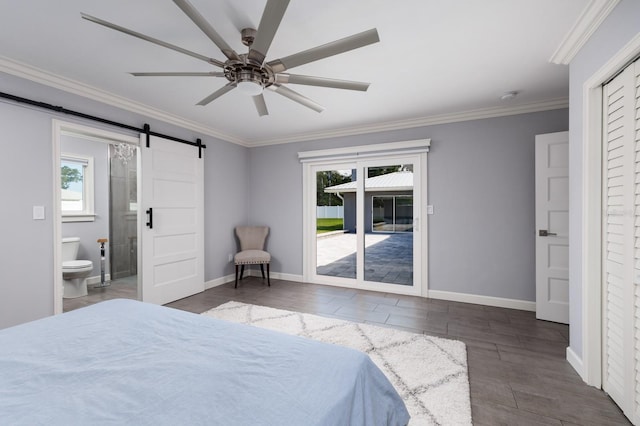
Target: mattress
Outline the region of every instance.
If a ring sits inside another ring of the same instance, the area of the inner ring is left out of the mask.
[[[174,309],[120,298],[0,331],[0,424],[23,425],[66,425],[115,424],[156,425],[165,424],[216,425],[406,425],[410,418],[402,400],[388,380],[366,354],[347,348],[240,324],[227,322]]]

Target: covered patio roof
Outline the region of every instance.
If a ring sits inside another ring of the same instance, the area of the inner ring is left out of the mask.
[[[413,171],[401,171],[372,177],[365,180],[365,191],[377,191],[381,192],[386,191],[409,191],[413,190]],[[337,193],[356,192],[357,185],[357,181],[353,181],[324,188],[324,193]]]

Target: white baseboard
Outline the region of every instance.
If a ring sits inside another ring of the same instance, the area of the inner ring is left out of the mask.
[[[566,354],[566,358],[569,363],[585,382],[584,367],[582,360],[575,353],[571,348],[572,347],[567,347]]]
[[[275,272],[271,272],[270,274],[271,278],[288,281],[292,281],[303,282],[303,277],[302,275],[290,274]],[[259,274],[258,272],[258,276],[262,276]]]
[[[536,306],[535,302],[520,300],[478,295],[435,290],[428,290],[428,298],[445,300],[458,302],[469,303],[505,308],[531,311],[535,312]]]
[[[275,279],[289,281],[294,281],[303,282],[303,275],[289,274],[270,271],[270,278]],[[259,269],[248,269],[250,270],[245,270],[245,274],[248,276],[261,277],[261,273]],[[231,280],[235,280],[235,276],[232,276]]]
[[[535,312],[536,308],[535,302],[520,300],[461,293],[435,290],[428,290],[428,297],[437,299],[499,307],[522,310],[531,311]],[[289,281],[304,282],[302,275],[274,272],[270,272],[270,278],[275,279]],[[235,275],[231,274],[226,276],[205,282],[205,289],[209,289],[235,280]],[[245,271],[245,276],[261,277],[261,270],[248,268]]]
[[[231,274],[218,278],[205,282],[205,290],[206,290],[231,282],[235,281],[235,274]],[[302,282],[302,275],[288,274],[276,272],[270,272],[270,278],[275,279],[289,281],[295,281]],[[261,273],[259,269],[245,269],[244,276],[261,277]]]
[[[234,274],[230,274],[230,275],[225,276],[212,280],[205,282],[205,290],[207,290],[224,284],[234,280],[235,279],[235,275]]]

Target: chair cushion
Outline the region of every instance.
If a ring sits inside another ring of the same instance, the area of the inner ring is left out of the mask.
[[[269,231],[269,227],[263,226],[240,226],[235,228],[235,231],[240,243],[240,251],[251,250],[264,250],[265,241]]]
[[[239,252],[235,255],[234,260],[236,265],[247,264],[262,264],[270,262],[270,255],[268,252],[260,250],[247,250]]]

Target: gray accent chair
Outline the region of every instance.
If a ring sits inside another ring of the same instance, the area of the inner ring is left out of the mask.
[[[269,227],[263,226],[239,226],[234,229],[240,244],[240,251],[234,256],[235,270],[235,289],[238,284],[239,266],[240,268],[240,280],[242,279],[245,265],[250,265],[259,264],[261,269],[263,280],[265,277],[264,266],[266,263],[267,271],[266,275],[268,286],[270,286],[270,278],[269,276],[271,255],[264,249],[266,238],[269,233]]]

